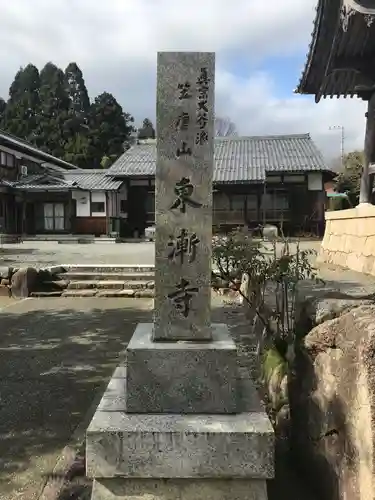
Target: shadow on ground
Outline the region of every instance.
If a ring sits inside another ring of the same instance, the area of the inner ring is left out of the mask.
[[[128,342],[137,323],[151,320],[150,301],[146,302],[130,300],[126,305],[125,299],[114,299],[95,301],[83,299],[75,300],[68,299],[42,300],[33,299],[20,302],[0,313],[0,490],[0,498],[35,498],[31,495],[23,497],[18,496],[28,484],[36,480],[33,474],[37,468],[40,476],[51,471],[57,456],[70,439],[75,429],[82,420],[95,399],[102,393]]]
[[[17,247],[16,249],[10,248],[1,248],[0,246],[0,256],[5,255],[13,255],[17,254],[21,255],[28,254],[33,254],[38,253],[38,250],[37,250],[33,248],[22,247],[22,248]]]

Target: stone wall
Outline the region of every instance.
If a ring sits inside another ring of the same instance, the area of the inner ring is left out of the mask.
[[[355,208],[345,210],[326,212],[325,216],[326,222],[325,232],[317,262],[335,264],[356,271],[375,275],[375,206],[368,204],[361,204]]]
[[[366,304],[352,308],[344,307],[338,317],[327,320],[316,326],[303,338],[297,347],[295,359],[289,377],[289,400],[291,416],[291,446],[297,463],[302,467],[306,477],[315,485],[319,498],[330,500],[369,500],[374,498],[375,476],[374,464],[375,398],[375,305]]]
[[[353,290],[350,294],[307,283],[301,290],[297,311],[297,337],[294,344],[293,356],[283,356],[265,340],[263,328],[256,322],[246,301],[241,300],[246,317],[252,328],[254,356],[252,361],[257,369],[252,371],[252,376],[259,376],[260,388],[275,426],[276,452],[280,449],[284,461],[291,458],[294,470],[298,470],[308,486],[315,490],[315,497],[324,500],[373,500],[375,488],[375,306],[373,301]],[[248,279],[244,277],[241,288],[243,293],[247,293]]]

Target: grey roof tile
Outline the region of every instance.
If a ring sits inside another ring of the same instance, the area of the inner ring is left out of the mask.
[[[61,174],[52,175],[49,173],[30,175],[13,182],[8,185],[17,189],[26,190],[54,190],[58,189],[63,190],[74,189],[72,188],[92,191],[99,190],[103,191],[108,190],[117,190],[123,182],[123,180],[119,180],[106,176],[106,171],[101,169],[99,170],[89,169],[85,170],[70,172],[65,172]]]
[[[214,183],[241,183],[253,181],[264,181],[266,173],[289,172],[326,171],[329,170],[320,151],[316,147],[309,134],[301,134],[297,135],[263,136],[244,137],[215,138],[215,152]],[[156,144],[140,144],[134,146],[124,153],[107,171],[106,175],[118,177],[139,176],[151,176],[155,175],[156,153]]]
[[[114,179],[107,175],[106,176],[107,171],[102,169],[86,169],[79,171],[73,171],[64,173],[64,178],[69,181],[75,182],[78,188],[89,190],[117,190],[121,185],[124,181]]]
[[[36,174],[23,177],[22,176],[19,180],[11,182],[11,186],[19,190],[33,191],[34,190],[66,190],[71,189],[74,185],[73,183],[62,178],[52,176],[45,173],[43,174]]]

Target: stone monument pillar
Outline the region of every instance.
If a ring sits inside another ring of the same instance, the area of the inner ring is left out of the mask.
[[[138,498],[148,500],[201,500],[211,498],[215,500],[266,499],[266,479],[273,477],[273,431],[267,416],[259,403],[251,380],[240,377],[237,368],[237,351],[226,324],[210,324],[211,278],[212,198],[215,57],[213,53],[163,52],[158,54],[157,105],[156,226],[155,302],[154,323],[138,325],[127,349],[125,365],[116,370],[87,431],[87,474],[94,479],[93,500],[128,500]]]

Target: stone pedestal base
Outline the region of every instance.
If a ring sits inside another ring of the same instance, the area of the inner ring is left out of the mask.
[[[185,414],[238,413],[237,362],[237,353],[236,346],[230,335],[228,326],[224,324],[212,324],[212,341],[181,341],[169,342],[152,340],[154,324],[150,323],[140,323],[137,327],[127,349],[126,358],[126,412],[138,414],[158,414],[162,413]]]
[[[116,371],[87,430],[86,448],[86,461],[87,475],[98,480],[112,478],[118,478],[141,481],[126,484],[141,485],[145,479],[163,479],[167,478],[193,480],[192,485],[204,479],[210,481],[227,479],[265,480],[273,477],[274,467],[274,436],[271,424],[266,414],[260,405],[253,383],[248,379],[238,379],[238,385],[242,387],[241,396],[242,406],[238,414],[197,415],[153,414],[130,414],[124,412],[126,397],[125,390],[126,367],[120,367]],[[185,482],[169,484],[189,484]]]
[[[266,481],[253,479],[161,479],[157,480],[151,479],[129,479],[113,478],[111,479],[95,480],[93,489],[92,500],[267,500]]]

